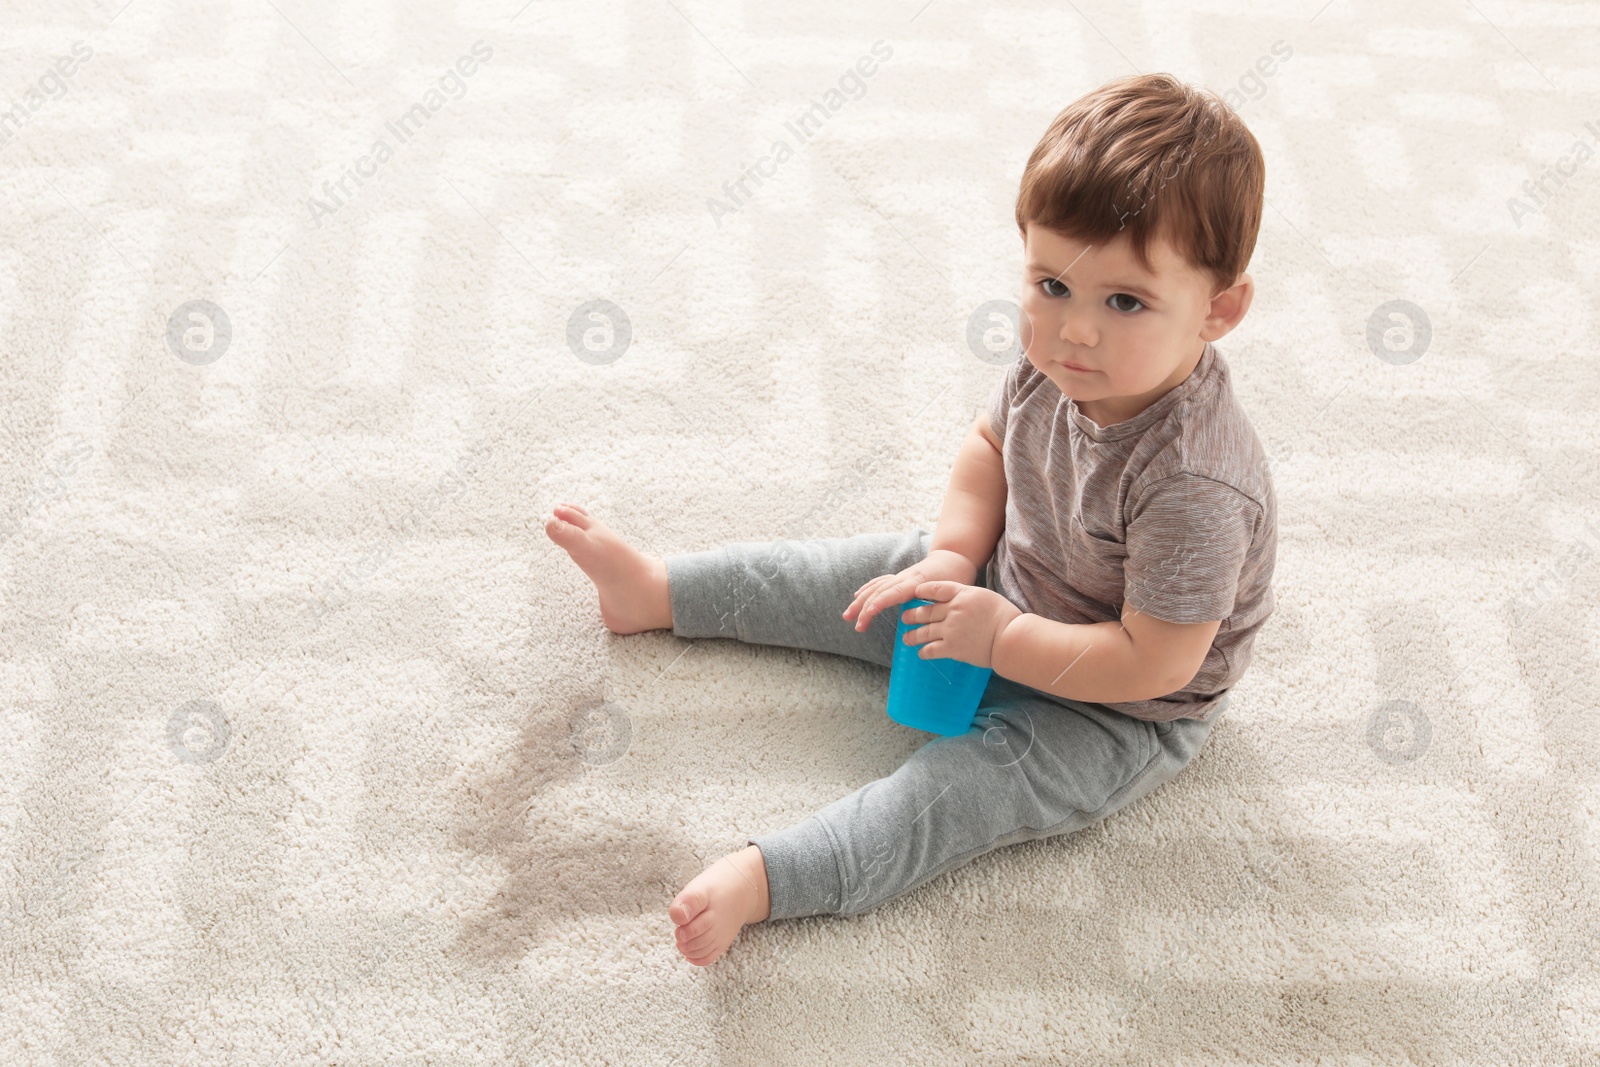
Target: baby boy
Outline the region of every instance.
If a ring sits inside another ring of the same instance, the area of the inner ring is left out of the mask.
[[[544,529],[596,585],[603,624],[620,635],[669,628],[680,638],[720,637],[842,654],[890,666],[897,618],[915,625],[905,637],[923,659],[953,659],[994,669],[973,724],[964,735],[930,738],[897,770],[778,832],[756,836],[694,877],[669,904],[678,950],[696,966],[715,962],[746,923],[816,914],[858,914],[1003,845],[1072,832],[1097,822],[1173,778],[1200,750],[1248,664],[1254,635],[1272,611],[1277,508],[1261,444],[1232,390],[1228,365],[1213,345],[1242,321],[1254,294],[1248,266],[1263,210],[1264,161],[1255,138],[1220,98],[1163,74],[1119,78],[1080,98],[1056,116],[1027,161],[1015,210],[1025,261],[1019,325],[1024,356],[1012,363],[959,448],[936,529],[780,542],[743,542],[661,558],[640,553],[580,506],[558,504]],[[915,596],[931,604],[890,611]]]

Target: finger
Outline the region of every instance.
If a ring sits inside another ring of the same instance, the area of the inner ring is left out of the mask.
[[[946,580],[937,580],[919,583],[913,592],[918,598],[932,601],[941,602],[950,600],[964,587],[959,583]]]
[[[881,610],[882,606],[879,601],[880,593],[874,587],[860,598],[860,606],[856,621],[856,628],[859,632],[869,626],[872,620]]]
[[[882,578],[876,578],[861,586],[855,593],[851,603],[844,613],[845,618],[851,618],[853,614],[859,612],[863,606],[872,596],[873,588]]]
[[[910,598],[906,590],[898,585],[884,590],[877,598],[877,610],[882,611],[893,610],[897,622],[902,608]]]
[[[883,581],[868,597],[857,623],[857,630],[862,630],[882,611],[903,601],[904,597],[896,591],[893,576],[886,576]]]
[[[883,583],[888,580],[891,580],[897,575],[893,574],[878,574],[861,585],[860,589],[864,590],[871,586]]]

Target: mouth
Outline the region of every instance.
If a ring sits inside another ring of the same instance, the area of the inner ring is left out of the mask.
[[[1082,367],[1063,361],[1057,361],[1058,365],[1073,372],[1085,374],[1093,372],[1091,368]]]

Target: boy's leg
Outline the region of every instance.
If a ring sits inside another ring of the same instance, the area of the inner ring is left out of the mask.
[[[995,675],[985,694],[975,725],[964,735],[931,739],[889,777],[870,783],[783,831],[747,838],[761,850],[766,867],[773,920],[816,914],[859,914],[997,847],[1079,830],[1144,796],[1182,770],[1202,747],[1214,724],[1188,720],[1152,724],[1094,704],[1059,701]]]
[[[876,533],[847,537],[766,542],[733,542],[716,549],[665,556],[675,636],[689,638],[720,637],[755,643],[836,653],[890,667],[899,610],[883,610],[873,618],[866,631],[857,632],[854,621],[841,617],[859,588],[874,577],[899,572],[928,557],[933,533],[920,528],[900,533]]]

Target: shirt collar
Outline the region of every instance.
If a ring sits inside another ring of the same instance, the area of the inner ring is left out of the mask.
[[[1210,378],[1217,362],[1217,354],[1212,343],[1207,341],[1197,365],[1185,379],[1132,418],[1107,426],[1101,426],[1080,411],[1074,400],[1063,395],[1071,419],[1082,432],[1093,441],[1100,442],[1116,440],[1139,434],[1167,416],[1176,406],[1195,393],[1204,381]]]

